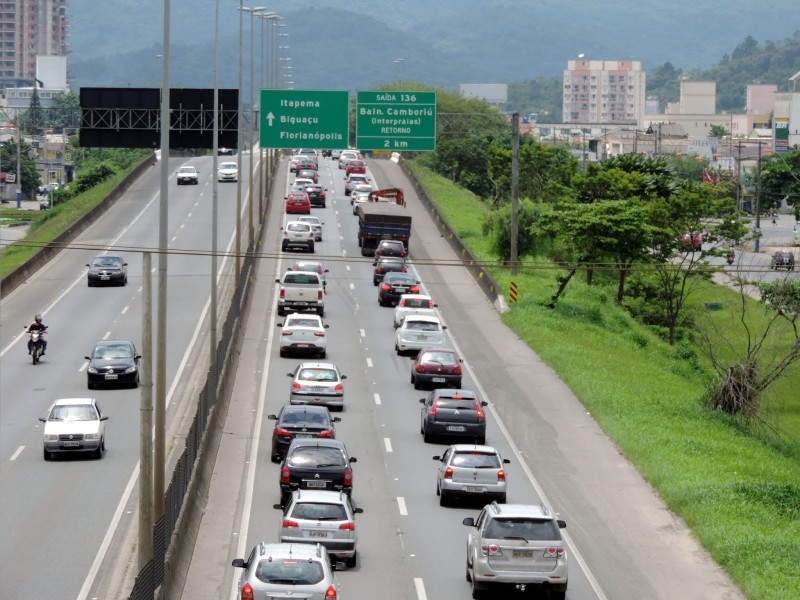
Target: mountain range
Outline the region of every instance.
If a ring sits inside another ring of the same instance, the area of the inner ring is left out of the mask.
[[[561,75],[568,60],[583,54],[590,59],[641,59],[646,71],[668,62],[686,71],[710,68],[751,34],[759,42],[783,40],[800,28],[800,1],[776,0],[766,3],[749,0],[728,0],[725,4],[708,0],[674,0],[668,4],[635,0],[500,0],[496,1],[474,0],[350,0],[346,3],[330,0],[301,3],[295,0],[273,0],[268,9],[283,16],[282,57],[296,89],[364,89],[394,81],[416,81],[455,91],[460,83],[503,83]],[[74,0],[68,4],[70,58],[68,62],[74,89],[85,86],[112,87],[130,86],[159,87],[161,80],[161,54],[164,0]],[[173,87],[212,87],[214,82],[215,14],[219,3],[219,87],[236,87],[238,80],[239,6],[252,6],[256,0],[170,0],[170,78]],[[244,15],[245,78],[249,76],[250,37],[249,14]],[[254,52],[259,65],[261,24],[256,22]]]

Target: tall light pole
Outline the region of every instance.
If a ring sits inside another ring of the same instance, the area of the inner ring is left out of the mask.
[[[242,120],[243,96],[243,0],[239,0],[239,38],[238,83],[237,130],[237,156],[236,207],[236,219],[235,236],[236,240],[235,273],[235,282],[237,289],[240,282],[241,260],[241,192],[242,170]]]
[[[211,254],[211,286],[209,343],[210,341],[210,364],[216,373],[218,368],[216,360],[217,338],[217,256],[218,234],[217,230],[218,212],[218,179],[217,174],[218,164],[219,109],[219,0],[215,1],[214,63],[213,72],[213,130],[212,153],[212,211]],[[237,212],[237,224],[240,217]],[[213,380],[218,381],[215,374]]]

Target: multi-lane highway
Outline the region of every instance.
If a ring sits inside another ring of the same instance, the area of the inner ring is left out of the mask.
[[[113,532],[135,531],[135,488],[129,488],[138,458],[138,396],[135,390],[100,390],[91,392],[110,416],[107,454],[101,461],[70,459],[43,462],[38,418],[55,397],[87,395],[83,358],[94,342],[107,336],[140,340],[141,258],[129,252],[129,285],[124,288],[87,288],[83,265],[108,245],[151,249],[157,245],[158,169],[153,170],[79,241],[99,249],[66,251],[3,302],[0,388],[0,517],[4,534],[0,543],[2,598],[63,597],[117,598],[135,574],[135,549],[116,538],[106,546]],[[694,598],[708,600],[741,598],[738,592],[611,444],[566,387],[509,331],[466,271],[448,264],[455,257],[419,203],[408,180],[392,161],[374,160],[368,162],[376,187],[403,186],[413,219],[412,252],[424,289],[435,297],[450,340],[466,360],[463,386],[477,390],[489,403],[487,441],[508,458],[509,502],[547,503],[566,521],[571,573],[567,598],[623,600]],[[343,191],[343,174],[332,160],[320,159],[320,182],[328,188],[328,207],[311,211],[325,222],[324,237],[314,256],[328,266],[325,320],[329,325],[328,357],[346,374],[346,406],[336,432],[359,462],[354,465],[354,501],[365,510],[358,520],[359,565],[338,575],[343,599],[436,600],[471,597],[464,577],[466,530],[461,519],[477,515],[478,507],[440,508],[435,492],[433,454],[440,454],[445,445],[424,443],[419,432],[420,396],[409,382],[410,358],[395,356],[391,308],[378,306],[370,261],[361,257],[356,240],[357,220]],[[229,565],[232,558],[247,555],[255,541],[278,541],[278,466],[270,462],[271,421],[266,418],[288,401],[288,374],[300,359],[278,357],[274,280],[294,259],[307,254],[279,252],[283,192],[291,178],[284,170],[276,183],[241,345],[234,391],[203,516],[182,595],[186,599],[232,599],[240,572]],[[210,259],[206,256],[170,257],[168,382],[170,415],[178,418],[192,378],[170,387],[192,367],[191,343],[204,344],[202,320],[210,288]],[[211,215],[211,158],[191,159],[201,172],[201,185],[172,188],[168,237],[172,248],[208,250]],[[42,312],[51,329],[49,350],[42,366],[31,366],[20,334],[35,312]],[[223,248],[232,237],[235,185],[220,185],[220,238]]]

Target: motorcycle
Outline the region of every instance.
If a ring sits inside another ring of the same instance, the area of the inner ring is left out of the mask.
[[[735,254],[733,251],[729,251],[726,255],[726,260],[728,265],[732,265],[735,259]]]
[[[39,363],[40,357],[44,350],[44,342],[43,337],[45,332],[40,330],[34,330],[29,332],[29,343],[30,353],[32,357],[32,364],[35,365]]]

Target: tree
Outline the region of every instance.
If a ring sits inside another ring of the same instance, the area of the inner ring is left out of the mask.
[[[80,126],[81,118],[81,109],[79,96],[70,92],[71,93],[54,95],[52,100],[53,104],[49,112],[46,125],[58,132],[63,132],[64,129],[75,129]]]
[[[26,199],[34,198],[36,190],[40,184],[41,180],[36,168],[35,162],[31,159],[32,147],[23,140],[20,144],[20,150],[19,155],[21,171],[21,184],[22,196]],[[8,140],[0,149],[0,160],[3,172],[17,175],[17,140]]]
[[[709,130],[709,136],[714,137],[720,138],[729,136],[730,132],[722,125],[712,124]]]
[[[21,114],[19,120],[22,131],[30,135],[41,135],[45,127],[45,113],[40,100],[38,92],[38,88],[34,86],[29,108],[26,112]]]
[[[765,206],[772,206],[779,205],[781,200],[785,197],[788,204],[796,208],[800,205],[800,150],[774,155],[762,161],[761,178],[761,186],[762,198],[766,199]]]
[[[737,319],[744,342],[726,338],[711,320],[703,323],[700,329],[703,347],[718,375],[718,380],[709,391],[708,400],[711,407],[733,415],[740,415],[747,419],[758,418],[765,391],[800,359],[800,332],[797,327],[800,316],[800,283],[788,278],[759,284],[760,298],[763,310],[760,316],[755,313],[744,278],[738,278],[740,297]]]

